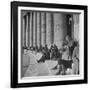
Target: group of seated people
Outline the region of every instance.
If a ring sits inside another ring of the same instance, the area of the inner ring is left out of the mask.
[[[79,63],[79,46],[78,42],[73,40],[74,39],[69,38],[71,37],[67,35],[65,38],[64,42],[63,40],[62,48],[58,49],[58,47],[54,44],[55,45],[51,45],[50,50],[46,44],[43,48],[41,45],[38,49],[37,45],[36,47],[33,47],[27,48],[32,51],[41,52],[43,54],[41,58],[40,59],[39,61],[38,59],[38,63],[41,62],[45,62],[45,60],[57,60],[58,61],[58,65],[52,69],[57,69],[55,68],[59,67],[59,71],[58,74],[62,73],[62,74],[65,74],[65,70],[68,69],[69,68],[78,69],[77,68],[77,67],[79,67],[74,64],[73,66],[73,63],[75,63],[78,61]],[[76,71],[74,70],[77,75],[79,72],[79,70]],[[63,69],[64,67],[64,70],[62,70],[60,69]],[[63,73],[61,72],[62,71],[63,71]],[[76,66],[76,68],[75,68],[75,66]]]
[[[28,50],[32,51],[36,51],[38,54],[38,52],[43,54],[43,56],[44,60],[49,59],[55,59],[59,58],[60,55],[58,54],[60,54],[59,51],[59,50],[55,44],[53,45],[51,45],[50,50],[46,44],[44,47],[40,46],[41,47],[35,46],[37,47],[24,48],[25,49],[28,51]],[[42,59],[41,61],[43,61]]]

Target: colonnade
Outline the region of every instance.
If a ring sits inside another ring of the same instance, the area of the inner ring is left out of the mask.
[[[39,12],[27,12],[22,18],[22,24],[23,28],[21,29],[23,30],[22,37],[22,43],[23,45],[21,46],[26,47],[34,47],[39,46],[37,47],[44,46],[47,44],[53,44],[54,40],[54,35],[53,37],[54,33],[54,30],[53,32],[54,28],[54,24],[53,26],[54,21],[52,20],[54,20],[53,17],[53,13]],[[48,24],[50,25],[47,25],[47,23],[48,21],[49,23]],[[46,29],[49,28],[48,30]]]
[[[32,11],[28,11],[30,12],[26,12],[23,16],[22,14],[22,46],[25,47],[34,47],[38,46],[38,47],[42,46],[43,48],[47,43],[48,48],[49,47],[53,44],[56,44],[58,48],[61,48],[62,46],[63,41],[65,37],[66,36],[68,31],[67,28],[67,14],[62,13],[46,12]],[[71,22],[73,22],[72,25],[72,30],[70,31],[73,31],[68,33],[72,33],[73,38],[76,38],[78,41],[79,36],[78,38],[79,34],[78,36],[79,30],[79,14],[72,14],[73,21]]]

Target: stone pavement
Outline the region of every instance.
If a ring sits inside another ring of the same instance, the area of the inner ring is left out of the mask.
[[[38,76],[42,76],[55,75],[58,71],[58,69],[54,70],[51,69],[57,65],[57,61],[50,60],[46,60],[43,64],[43,62],[41,63],[37,63],[37,61],[34,55],[33,55],[29,53],[29,61],[30,59],[29,64],[26,71],[25,72],[23,76],[26,77]]]
[[[48,64],[47,60],[45,63],[40,63],[34,64],[30,64],[27,69],[24,75],[24,77],[38,76],[42,76],[55,75],[58,71],[58,69],[54,70],[53,71],[51,67],[53,67],[50,65],[54,64],[55,66],[54,61],[50,61]],[[52,64],[52,62],[53,62],[53,63]],[[55,61],[55,63],[56,63],[56,62]]]

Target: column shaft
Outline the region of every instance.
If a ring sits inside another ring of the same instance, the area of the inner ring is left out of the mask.
[[[46,42],[46,15],[43,11],[43,13],[41,13],[41,41],[42,39],[41,43],[42,41],[42,46],[45,46]]]
[[[35,46],[37,46],[37,13],[36,11],[35,18]]]
[[[30,13],[28,13],[28,47],[30,47]]]
[[[39,12],[37,12],[37,46],[39,47],[41,44],[41,13]]]
[[[53,44],[53,40],[54,42],[53,38],[54,40],[54,34],[53,30],[54,28],[53,23],[53,19],[52,21],[53,17],[52,13],[46,13],[46,35],[47,35],[46,39],[46,43],[50,49],[51,44]]]
[[[33,12],[33,46],[36,47],[37,43],[37,23],[36,12]]]
[[[22,16],[22,46],[25,47],[26,45],[26,33],[25,20],[25,16]]]
[[[33,12],[31,12],[31,21],[30,19],[31,25],[29,26],[31,26],[30,30],[31,28],[30,32],[32,33],[30,33],[31,39],[30,37],[31,43],[31,47],[33,47]]]
[[[32,12],[30,12],[30,48],[32,45]]]
[[[55,43],[54,42],[54,17],[52,12],[51,14],[51,44]]]
[[[41,13],[40,11],[40,15],[39,18],[40,16],[39,20],[40,18],[39,27],[39,31],[40,29],[39,33],[40,37],[39,35],[39,44],[41,47]]]
[[[26,47],[28,47],[28,13],[26,16]]]

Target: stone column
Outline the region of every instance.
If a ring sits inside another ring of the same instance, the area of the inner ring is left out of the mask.
[[[22,46],[25,47],[26,47],[26,16],[22,16]]]
[[[30,47],[30,13],[28,13],[28,47]]]
[[[51,44],[53,44],[53,40],[54,42],[53,38],[54,40],[54,34],[53,30],[54,28],[53,23],[53,19],[52,21],[53,17],[52,13],[46,13],[46,35],[47,35],[46,39],[46,43],[50,49]]]
[[[39,47],[41,44],[41,12],[37,12],[37,46]]]
[[[26,47],[28,47],[28,13],[26,16]]]
[[[33,46],[36,47],[37,43],[37,20],[36,16],[37,16],[36,12],[33,12]]]
[[[54,42],[54,17],[52,12],[51,14],[51,44],[55,43]]]
[[[30,48],[32,45],[32,12],[30,12]]]
[[[37,11],[35,14],[35,46],[37,46]]]
[[[30,12],[30,47],[33,47],[33,12]]]
[[[42,41],[42,46],[45,46],[46,42],[46,14],[47,13],[43,12],[41,14],[41,41],[42,39],[41,43]]]

